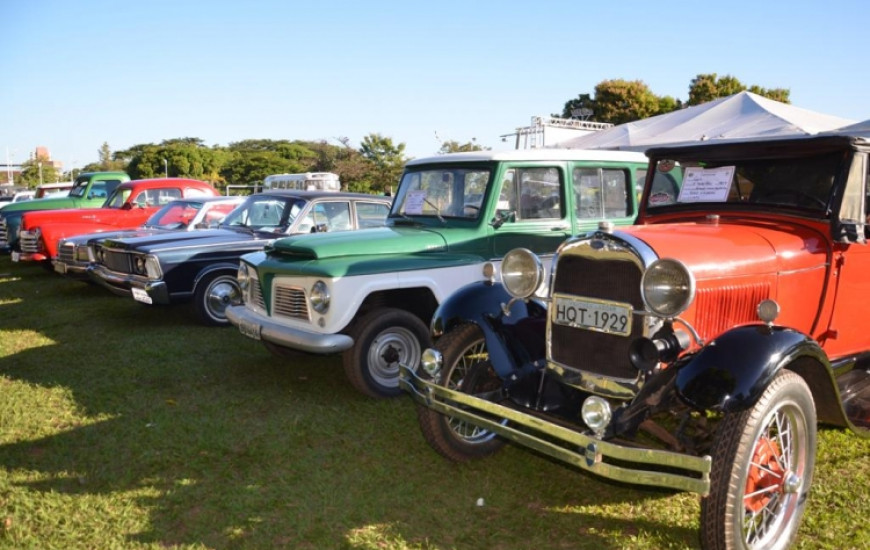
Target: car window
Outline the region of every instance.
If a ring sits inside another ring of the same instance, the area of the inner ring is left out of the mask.
[[[375,227],[384,225],[387,216],[389,212],[389,206],[383,203],[367,202],[358,201],[356,204],[356,210],[359,228]]]
[[[589,167],[576,167],[573,172],[573,187],[575,202],[575,209],[578,219],[600,219],[623,218],[632,215],[631,188],[631,182],[627,171],[622,169],[609,169]]]
[[[536,167],[532,168],[518,168],[508,171],[505,176],[510,180],[503,188],[503,200],[500,196],[500,201],[515,202],[514,207],[518,206],[517,215],[518,220],[556,219],[562,218],[564,213],[561,192],[561,171],[554,167]],[[518,201],[512,198],[519,196]]]
[[[181,190],[176,188],[161,188],[159,189],[149,189],[142,191],[135,196],[131,202],[137,206],[142,207],[147,207],[162,206],[174,200],[182,197]]]

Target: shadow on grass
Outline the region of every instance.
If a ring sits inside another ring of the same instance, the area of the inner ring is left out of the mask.
[[[38,475],[14,482],[20,489],[40,494],[97,495],[113,501],[130,501],[148,517],[147,530],[124,534],[129,544],[202,545],[207,547],[368,548],[380,547],[457,548],[623,548],[639,535],[648,547],[694,547],[697,535],[691,527],[674,525],[672,514],[653,512],[660,506],[674,506],[673,495],[607,483],[512,446],[486,460],[457,465],[442,460],[421,438],[410,398],[378,401],[359,396],[345,380],[338,357],[313,357],[295,361],[273,358],[258,344],[232,330],[196,326],[185,306],[148,307],[106,293],[103,289],[58,277],[38,269],[25,268],[19,280],[0,283],[0,332],[35,331],[54,343],[0,357],[0,377],[45,389],[62,388],[71,397],[72,419],[45,418],[57,427],[47,436],[23,437],[0,446],[0,465],[8,471],[34,472]],[[0,273],[18,268],[0,262]]]

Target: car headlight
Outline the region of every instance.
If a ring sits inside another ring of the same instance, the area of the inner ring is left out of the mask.
[[[318,280],[312,287],[309,294],[309,302],[313,310],[320,314],[324,314],[329,310],[330,298],[329,290],[325,282]]]
[[[249,269],[246,263],[241,262],[238,269],[237,276],[237,281],[241,290],[245,292],[249,289],[250,285],[250,280]]]
[[[522,248],[510,250],[504,257],[501,268],[502,281],[507,291],[513,296],[519,299],[526,299],[531,297],[542,283],[544,275],[543,265],[538,257],[528,249]]]
[[[90,248],[86,245],[74,245],[74,257],[77,261],[90,263],[94,261]]]
[[[145,263],[146,265],[146,261],[144,256],[135,256],[133,259],[133,265],[132,265],[134,274],[143,275],[147,274]]]
[[[145,267],[146,273],[149,279],[162,279],[162,270],[160,266],[159,260],[155,256],[151,255],[145,255]]]
[[[659,259],[652,263],[647,269],[643,275],[641,283],[641,291],[644,302],[647,308],[654,313],[663,317],[672,318],[686,310],[692,303],[695,293],[695,280],[693,275],[683,263],[672,259]]]

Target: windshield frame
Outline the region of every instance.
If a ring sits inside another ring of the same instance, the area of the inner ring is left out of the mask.
[[[436,219],[442,221],[446,219],[477,222],[484,216],[488,197],[496,177],[498,167],[496,163],[480,162],[447,162],[416,165],[406,168],[402,175],[388,218],[392,220],[401,219]],[[478,181],[469,181],[471,176]]]

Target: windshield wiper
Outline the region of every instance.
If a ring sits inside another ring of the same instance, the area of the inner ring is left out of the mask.
[[[446,223],[440,212],[440,210],[438,206],[430,201],[428,198],[424,198],[424,202],[428,204],[434,208],[435,209],[435,213],[442,225],[446,224]]]

